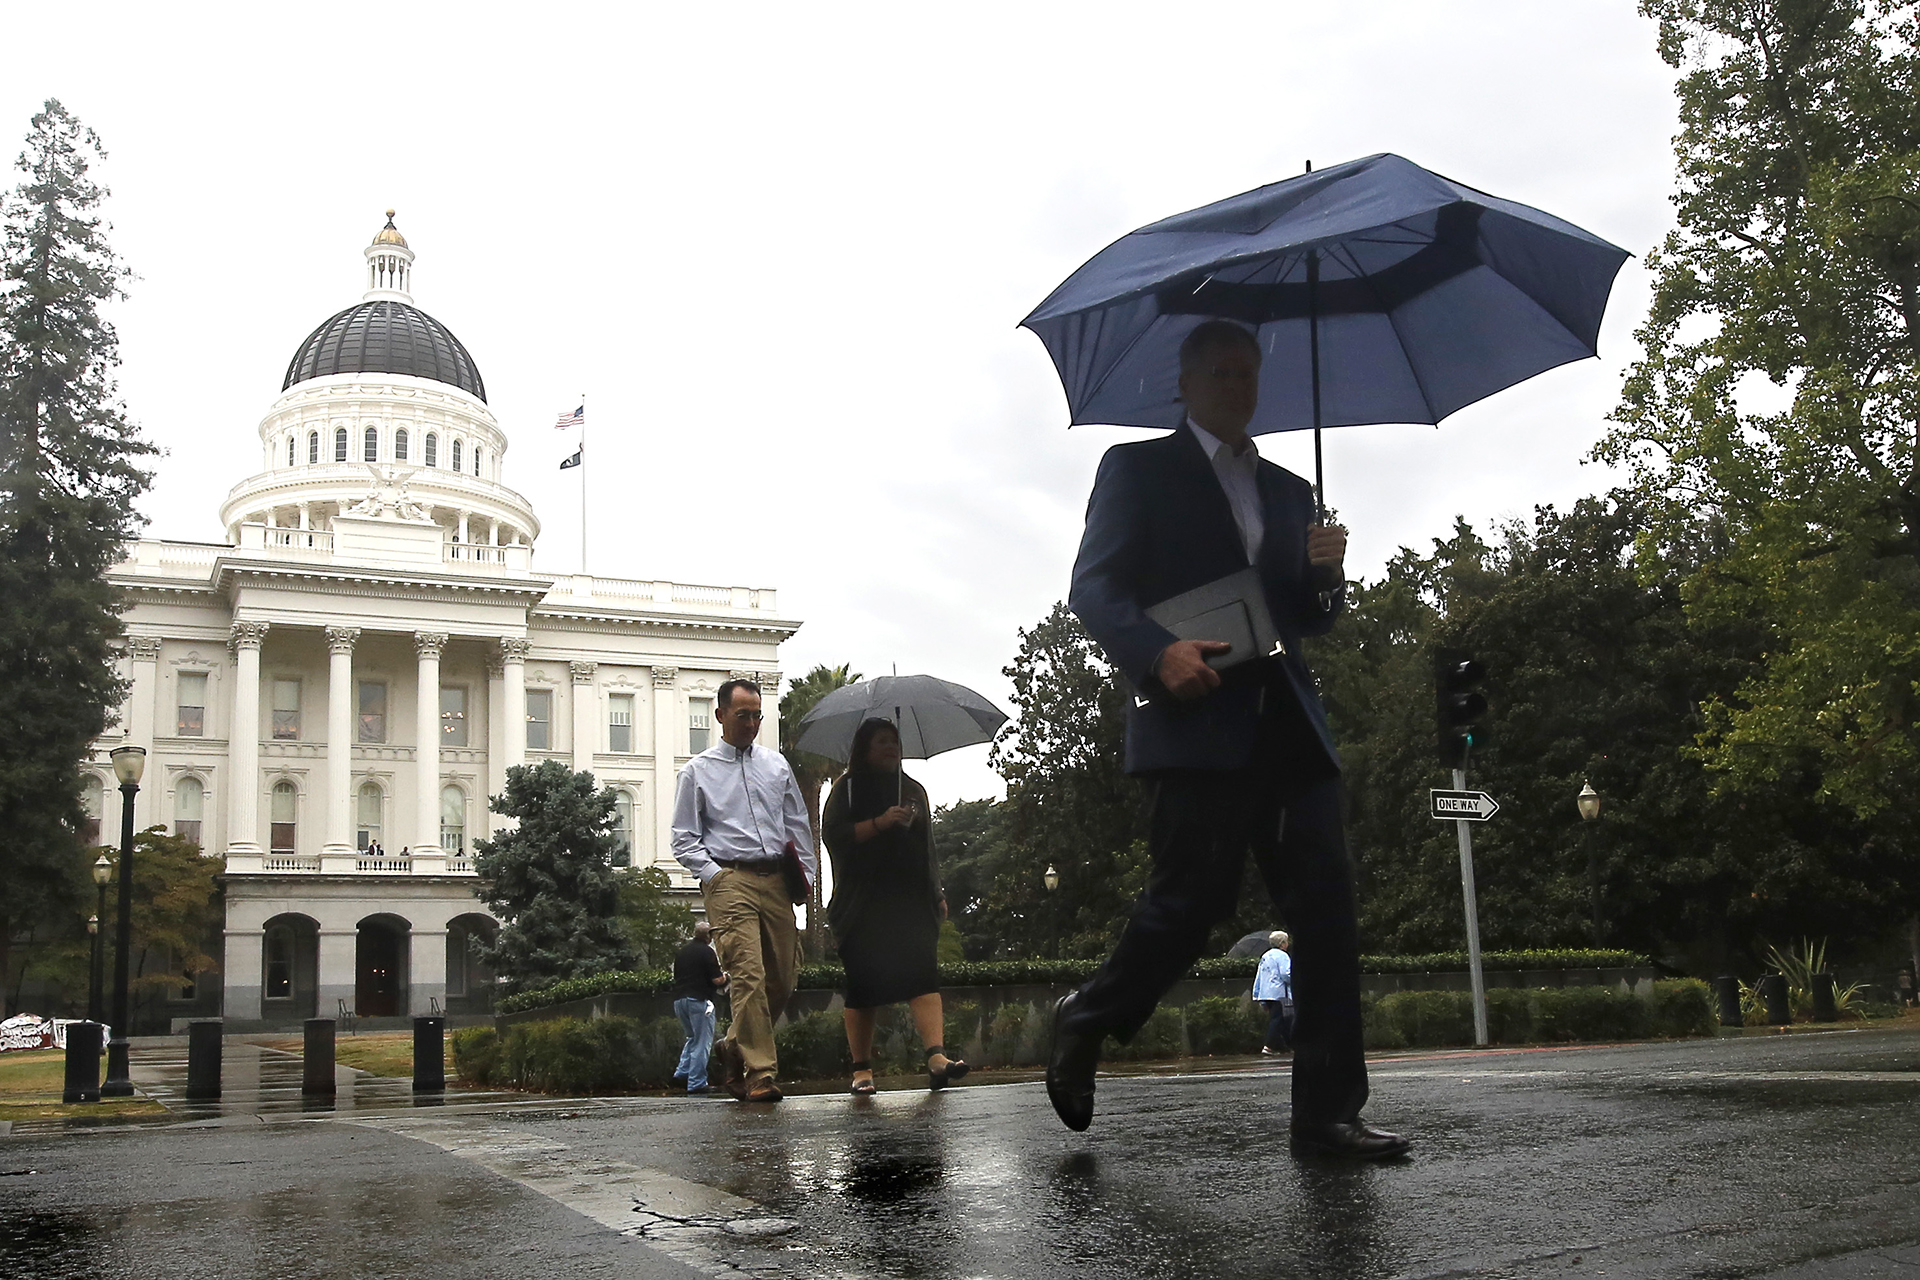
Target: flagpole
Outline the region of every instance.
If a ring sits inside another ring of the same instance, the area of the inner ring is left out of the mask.
[[[582,408],[580,426],[581,431],[579,444],[581,480],[581,561],[580,571],[583,576],[588,573],[587,550],[587,483],[584,453],[584,445],[586,426],[586,416],[584,412],[584,392],[580,402]]]

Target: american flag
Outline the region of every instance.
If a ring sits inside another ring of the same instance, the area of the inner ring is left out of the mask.
[[[555,424],[556,429],[564,430],[574,427],[584,426],[584,403],[570,413],[564,413],[559,416]]]

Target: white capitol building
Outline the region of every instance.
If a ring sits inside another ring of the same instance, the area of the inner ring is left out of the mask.
[[[447,327],[411,304],[412,251],[390,218],[365,252],[369,287],[362,302],[327,319],[297,348],[278,397],[259,424],[261,470],[231,488],[221,506],[222,544],[141,539],[108,575],[127,601],[125,667],[132,693],[86,767],[86,798],[105,842],[118,843],[119,801],[107,754],[123,742],[150,748],[135,829],[161,824],[225,858],[225,927],[220,1000],[202,988],[181,998],[179,1012],[222,1012],[236,1030],[253,1021],[282,1025],[348,1008],[365,1017],[483,1010],[490,996],[464,940],[496,925],[476,895],[470,849],[504,821],[487,809],[511,766],[556,758],[616,789],[623,861],[662,866],[691,891],[668,846],[672,786],[677,766],[709,744],[713,694],[731,676],[758,679],[775,703],[779,646],[800,624],[780,617],[772,589],[538,574],[533,559],[541,523],[526,499],[502,482],[509,441],[491,412],[477,365]],[[777,723],[770,713],[761,740],[777,745]]]

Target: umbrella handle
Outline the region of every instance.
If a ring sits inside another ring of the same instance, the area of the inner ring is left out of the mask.
[[[1323,525],[1326,520],[1322,442],[1322,412],[1321,379],[1318,332],[1317,295],[1319,279],[1319,254],[1315,251],[1308,254],[1306,263],[1309,323],[1310,373],[1314,438],[1316,518]]]

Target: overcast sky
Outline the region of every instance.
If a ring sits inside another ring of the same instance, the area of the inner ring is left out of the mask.
[[[1065,401],[1039,341],[1015,324],[1079,263],[1139,224],[1300,172],[1382,150],[1574,221],[1637,255],[1619,276],[1596,360],[1555,370],[1431,427],[1361,426],[1327,434],[1328,495],[1351,529],[1350,575],[1373,577],[1400,545],[1428,548],[1459,513],[1480,526],[1607,488],[1613,477],[1582,459],[1603,430],[1648,292],[1640,258],[1670,224],[1672,81],[1632,0],[1377,0],[1373,3],[604,6],[388,3],[365,6],[10,6],[1,20],[0,143],[11,156],[41,100],[55,95],[105,138],[114,244],[140,276],[117,313],[131,414],[166,451],[145,508],[150,536],[218,540],[217,506],[229,485],[258,470],[257,428],[302,337],[364,289],[362,250],[392,205],[415,253],[414,301],[455,330],[475,357],[511,446],[504,473],[544,520],[535,569],[572,573],[580,558],[579,485],[555,468],[572,446],[550,423],[587,396],[590,569],[611,576],[779,587],[783,613],[806,622],[780,659],[789,675],[844,660],[866,674],[933,672],[1005,700],[1016,635],[1064,595],[1089,483],[1101,451],[1139,430],[1066,427]],[[999,792],[981,746],[914,768],[938,803]],[[1311,475],[1310,436],[1261,436],[1264,456]]]

